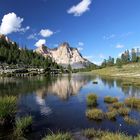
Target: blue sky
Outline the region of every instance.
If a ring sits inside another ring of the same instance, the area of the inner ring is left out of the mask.
[[[105,57],[106,59],[110,55],[114,57],[118,57],[118,54],[127,49],[130,49],[134,47],[140,47],[140,0],[0,0],[0,33],[3,33],[13,40],[17,42],[22,46],[26,45],[28,48],[32,49],[36,48],[35,44],[38,45],[38,43],[46,43],[47,47],[53,48],[65,41],[69,43],[72,47],[76,47],[80,49],[81,54],[96,63],[100,63]]]

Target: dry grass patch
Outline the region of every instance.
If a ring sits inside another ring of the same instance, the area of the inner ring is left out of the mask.
[[[86,99],[88,107],[89,106],[97,106],[97,95],[92,93],[90,94],[88,94]]]
[[[102,120],[104,116],[104,112],[103,114],[102,110],[98,109],[89,109],[86,111],[86,115],[89,119],[98,120]]]
[[[104,102],[110,104],[117,102],[118,102],[118,98],[109,96],[107,96],[104,98]]]

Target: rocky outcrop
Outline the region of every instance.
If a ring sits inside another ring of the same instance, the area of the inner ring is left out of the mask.
[[[35,50],[37,53],[41,54],[45,57],[46,57],[50,56],[56,63],[65,67],[66,67],[70,64],[72,67],[73,68],[83,68],[93,63],[91,63],[91,62],[84,58],[82,56],[79,52],[77,48],[73,48],[69,46],[69,44],[65,42],[66,43],[62,43],[58,48],[51,49],[47,48],[43,45],[39,47]]]

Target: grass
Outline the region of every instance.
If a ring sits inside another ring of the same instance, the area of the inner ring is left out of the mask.
[[[122,107],[118,109],[119,116],[120,115],[125,116],[129,115],[130,109],[126,107]]]
[[[29,127],[32,125],[33,119],[32,121],[32,116],[25,116],[27,117],[19,118],[17,119],[15,124],[14,135],[15,138],[19,138],[24,135],[24,133],[28,131]]]
[[[118,68],[117,66],[108,67],[100,69],[94,70],[92,72],[93,74],[97,74],[105,76],[117,77],[124,78],[131,78],[130,80],[130,82],[132,78],[140,78],[140,77],[137,76],[137,74],[139,74],[140,67],[140,63],[132,63],[134,64],[130,64],[122,65],[122,68]],[[138,82],[139,84],[139,81]]]
[[[140,98],[130,97],[128,98],[126,98],[124,102],[125,102],[125,104],[129,107],[136,108],[140,108]]]
[[[109,96],[107,96],[104,98],[104,102],[110,104],[117,102],[118,102],[118,98]]]
[[[89,139],[94,138],[101,138],[102,137],[104,132],[100,130],[98,130],[98,131],[93,128],[89,128],[84,130],[83,130],[82,134],[87,138]]]
[[[83,135],[87,138],[89,139],[102,140],[135,140],[133,138],[122,133],[114,133],[106,131],[96,130],[92,128],[88,129],[86,129],[83,131]]]
[[[124,119],[124,121],[128,124],[133,125],[137,125],[139,122],[135,119],[130,118],[129,116],[125,116]]]
[[[94,94],[90,93],[92,94],[88,94],[86,99],[88,107],[89,106],[96,106],[97,104],[97,96],[98,95]]]
[[[14,96],[7,96],[3,97],[0,97],[0,124],[3,124],[8,121],[8,123],[10,123],[14,117],[17,110],[17,105],[16,107],[17,102],[17,98]]]
[[[121,133],[115,133],[109,132],[105,132],[103,136],[102,136],[100,140],[132,140],[134,139],[130,136],[125,135],[127,134]]]
[[[86,115],[89,119],[98,120],[102,120],[104,116],[104,113],[101,111],[103,110],[97,109],[92,108],[94,109],[89,109],[86,111]]]
[[[73,140],[73,139],[70,133],[56,133],[58,134],[54,134],[48,135],[44,138],[41,140]]]
[[[112,104],[112,107],[116,109],[118,109],[122,107],[124,107],[125,104],[121,102],[116,102]]]
[[[111,120],[115,120],[118,113],[116,110],[112,110],[114,111],[110,111],[105,114],[107,115],[105,115],[107,119]]]

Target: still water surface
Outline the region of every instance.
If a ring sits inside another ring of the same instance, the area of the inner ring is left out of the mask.
[[[102,120],[104,121],[99,122],[88,120],[85,116],[85,112],[87,108],[86,102],[86,98],[87,94],[91,93],[95,93],[99,96],[98,101],[99,105],[98,108],[101,108],[104,112],[107,111],[107,104],[103,103],[104,96],[110,95],[108,96],[118,97],[120,101],[123,101],[126,97],[131,96],[140,97],[140,88],[131,86],[129,87],[121,87],[122,80],[117,80],[110,78],[101,77],[92,75],[84,74],[74,74],[72,75],[66,75],[58,77],[43,77],[21,78],[20,79],[14,78],[5,78],[0,79],[0,96],[9,95],[14,95],[18,96],[18,111],[17,116],[23,116],[27,114],[32,115],[34,120],[33,125],[33,131],[27,136],[29,140],[35,139],[33,140],[38,140],[42,138],[47,132],[51,131],[55,132],[56,131],[67,131],[76,132],[81,130],[81,129],[93,127],[96,129],[100,129],[114,131],[119,131],[124,132],[131,135],[136,135],[140,130],[140,124],[135,126],[129,126],[124,122],[122,117],[117,117],[117,121]],[[134,118],[140,120],[140,112],[133,110],[130,115]],[[5,131],[7,134],[9,129],[0,127],[0,137],[5,136]],[[92,81],[97,81],[99,84],[93,84]]]

